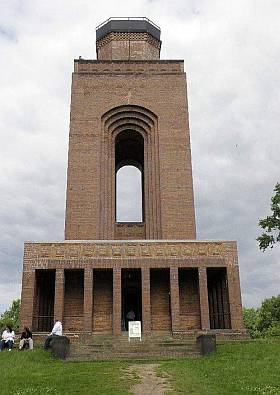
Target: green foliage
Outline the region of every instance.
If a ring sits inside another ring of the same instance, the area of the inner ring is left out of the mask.
[[[247,329],[249,333],[252,338],[258,338],[262,335],[258,327],[258,323],[260,311],[260,309],[254,308],[243,308],[243,316],[245,328]]]
[[[17,300],[13,300],[12,304],[0,317],[0,326],[1,332],[8,324],[12,327],[14,331],[18,331],[19,327],[19,321],[20,303],[20,299],[15,299]]]
[[[134,383],[135,379],[128,376],[125,372],[128,364],[120,361],[116,362],[76,362],[53,360],[49,352],[46,352],[40,347],[30,351],[20,351],[14,348],[11,352],[5,351],[0,352],[1,380],[1,384],[0,391],[1,395],[30,395],[28,394],[41,395],[51,394],[58,395],[75,395],[79,394],[100,395],[126,395],[130,394],[129,387]]]
[[[259,330],[263,332],[267,331],[269,327],[275,326],[277,323],[280,324],[280,295],[276,296],[274,296],[268,299],[265,299],[262,303],[260,310],[258,326]]]
[[[263,300],[261,307],[257,309],[253,308],[243,308],[243,314],[244,322],[245,326],[249,333],[252,338],[265,337],[280,337],[280,295],[276,296]]]
[[[273,323],[264,333],[265,337],[272,338],[279,338],[280,340],[280,322],[275,322],[277,323]]]
[[[259,221],[259,226],[266,231],[260,236],[256,239],[259,243],[259,248],[264,251],[269,247],[273,248],[273,246],[276,242],[280,242],[280,183],[277,183],[274,189],[275,195],[271,199],[271,207],[272,215],[260,220]]]

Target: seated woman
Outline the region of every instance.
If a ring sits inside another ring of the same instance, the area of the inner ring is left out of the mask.
[[[33,344],[32,333],[28,327],[24,327],[24,330],[21,335],[21,339],[19,345],[19,349],[21,350],[27,347],[31,350],[33,349]]]
[[[12,326],[7,325],[5,330],[4,330],[2,334],[2,338],[0,342],[0,351],[5,348],[8,348],[8,352],[9,350],[10,352],[13,347],[15,334],[11,327]]]

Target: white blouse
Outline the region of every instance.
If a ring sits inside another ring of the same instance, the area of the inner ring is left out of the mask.
[[[14,341],[15,334],[14,331],[10,332],[6,330],[4,330],[2,334],[2,339],[6,341],[4,342],[10,341],[8,340]]]

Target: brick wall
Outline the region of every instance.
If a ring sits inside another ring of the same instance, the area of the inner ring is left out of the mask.
[[[180,305],[180,328],[185,330],[188,329],[198,329],[201,327],[200,316],[199,290],[198,285],[198,274],[197,269],[193,269],[187,270],[181,269],[183,270],[179,270],[179,283]]]
[[[96,47],[97,53],[97,59],[102,60],[140,60],[159,59],[160,53],[160,49],[161,43],[156,39],[147,33],[118,33],[114,32],[109,34],[103,38],[97,41]]]
[[[145,177],[149,171],[150,176],[144,178],[148,184],[145,189],[146,227],[146,238],[179,239],[195,239],[195,226],[191,158],[189,138],[186,80],[182,61],[146,61],[128,62],[86,61],[80,60],[75,63],[72,86],[70,133],[69,140],[68,173],[65,239],[114,239],[115,205],[115,191],[114,156],[115,138],[102,122],[102,116],[114,107],[135,105],[139,108],[147,109],[153,114],[154,124],[146,130],[147,140],[145,151]],[[138,114],[136,119],[132,107],[130,120],[137,126]],[[105,231],[109,230],[104,236],[103,227],[106,221]]]
[[[65,284],[64,305],[63,322],[63,326],[64,330],[69,331],[83,331],[83,315],[84,293],[84,270],[65,270]]]
[[[103,331],[112,330],[113,304],[113,292],[112,287],[113,281],[112,274],[112,270],[94,270],[94,276],[93,299],[93,331]]]
[[[170,300],[170,293],[169,270],[162,270],[151,270],[150,276],[151,286],[150,284],[151,300],[151,326],[152,330],[171,330]]]

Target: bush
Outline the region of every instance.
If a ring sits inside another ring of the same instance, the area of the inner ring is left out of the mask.
[[[276,296],[274,296],[268,299],[265,299],[262,303],[260,310],[258,322],[258,328],[261,332],[265,332],[271,327],[275,326],[277,323],[280,324],[280,295]]]
[[[258,322],[259,318],[260,310],[255,308],[243,308],[243,316],[245,328],[247,329],[249,333],[252,338],[258,338],[262,335],[258,328]]]
[[[263,300],[261,308],[244,308],[243,311],[244,324],[249,333],[252,338],[265,337],[280,337],[280,295]]]
[[[269,338],[274,337],[280,338],[280,322],[274,322],[269,328],[265,330],[264,335]]]

